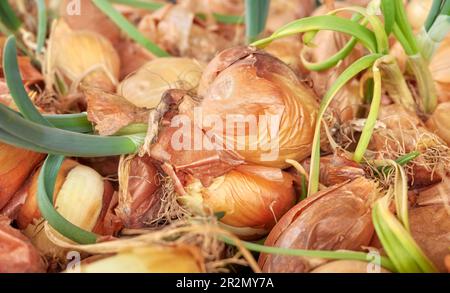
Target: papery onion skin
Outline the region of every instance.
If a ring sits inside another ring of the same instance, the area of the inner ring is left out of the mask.
[[[204,261],[198,248],[194,247],[181,245],[175,246],[158,246],[154,245],[145,247],[131,248],[120,252],[113,256],[106,257],[86,264],[82,263],[80,268],[82,273],[200,273],[205,272]]]
[[[371,270],[378,270],[375,266],[377,265],[361,261],[340,260],[338,261],[334,261],[320,266],[312,271],[310,273],[369,273],[374,272]],[[388,273],[390,272],[381,267],[379,267],[379,272],[382,273]]]
[[[20,149],[0,142],[0,210],[4,207],[25,182],[27,178],[37,165],[44,159],[45,155],[26,150]]]
[[[160,187],[160,176],[150,157],[146,156],[142,157],[134,157],[125,162],[122,161],[121,166],[127,164],[119,169],[126,174],[119,173],[119,182],[126,181],[121,184],[119,194],[119,204],[116,209],[116,213],[121,219],[126,228],[143,228],[156,217],[161,205],[161,199],[157,193]],[[127,186],[126,190],[123,185]]]
[[[446,102],[438,105],[437,107],[429,119],[426,124],[429,129],[434,132],[448,144],[446,145],[450,145],[450,115],[449,117],[450,109],[450,102]]]
[[[272,230],[266,240],[265,245],[279,247],[297,249],[326,250],[348,250],[359,251],[370,243],[374,233],[374,229],[371,218],[371,203],[378,196],[377,185],[372,181],[362,178],[350,182],[335,186],[322,191],[296,205],[287,213],[283,217]],[[259,265],[265,273],[297,272],[307,272],[315,268],[314,260],[298,257],[262,254],[259,259]]]
[[[219,140],[226,143],[223,147],[227,149],[233,149],[249,163],[271,167],[284,168],[288,167],[285,159],[302,160],[310,155],[314,129],[318,110],[318,106],[315,95],[300,81],[292,70],[278,59],[268,54],[250,47],[237,47],[223,51],[212,60],[205,70],[201,80],[198,92],[203,99],[200,105],[204,117],[220,117],[224,126],[231,115],[239,115],[257,120],[259,124],[264,123],[261,117],[268,119],[272,122],[280,121],[277,128],[278,137],[270,134],[268,130],[258,134],[258,129],[250,127],[247,122],[244,126],[245,132],[244,136],[238,134],[243,126],[236,123],[224,131],[220,129],[210,129],[211,136],[215,135]],[[278,143],[277,154],[272,158],[263,158],[270,152],[262,150],[270,146],[271,141],[267,137],[273,137]],[[245,137],[245,147],[235,147]],[[255,138],[253,144],[249,143],[251,137]],[[204,130],[209,130],[205,125]]]
[[[429,67],[436,87],[438,97],[440,102],[450,102],[450,61],[448,57],[450,52],[450,36],[447,36],[442,42],[436,52],[433,56],[430,63]]]
[[[132,75],[128,77],[119,84],[118,93],[123,97],[136,106],[149,109],[155,108],[160,102],[164,92],[172,88],[184,90],[194,90],[198,85],[204,66],[199,62],[193,59],[185,58],[168,57],[164,58],[158,58],[145,64],[136,72]]]
[[[244,165],[238,167],[221,177],[216,178],[209,187],[203,187],[199,181],[194,180],[188,183],[186,189],[188,195],[181,198],[188,208],[209,211],[216,213],[225,212],[224,217],[220,219],[220,222],[228,227],[242,239],[251,240],[255,240],[265,236],[280,218],[294,205],[296,198],[293,182],[293,177],[288,173],[284,172],[279,169],[259,166],[250,166]],[[200,207],[194,207],[192,206],[200,202]]]
[[[89,86],[96,87],[108,92],[114,92],[119,77],[120,67],[120,60],[116,51],[108,39],[97,33],[90,31],[77,31],[71,30],[63,20],[59,20],[53,27],[49,42],[50,46],[46,56],[49,67],[49,75],[59,71],[70,84],[82,82]]]
[[[38,251],[30,242],[28,238],[23,235],[20,231],[15,229],[10,226],[10,220],[4,216],[0,216],[0,273],[42,273],[46,271],[45,265]]]

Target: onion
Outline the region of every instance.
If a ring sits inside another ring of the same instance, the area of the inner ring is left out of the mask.
[[[441,138],[450,146],[450,131],[449,127],[450,123],[450,115],[449,117],[450,109],[450,102],[446,102],[438,105],[438,106],[432,115],[429,119],[426,124],[429,129],[437,134]]]
[[[138,71],[121,82],[118,88],[118,93],[134,105],[138,107],[150,109],[154,108],[160,103],[163,93],[167,90],[173,88],[188,90],[192,90],[196,88],[199,82],[204,65],[192,59],[186,58],[170,58],[159,58],[151,61],[141,67]]]
[[[219,220],[224,226],[243,239],[259,239],[268,233],[282,215],[292,207],[296,198],[292,176],[278,169],[258,166],[241,166],[223,176],[216,178],[209,187],[204,187],[199,180],[193,179],[187,183],[186,191],[188,195],[181,197],[181,200],[188,209],[199,214],[209,211],[215,213],[225,212],[225,216]]]
[[[440,102],[445,102],[450,101],[450,61],[448,57],[450,52],[450,35],[443,40],[438,49],[435,54],[434,54],[429,67],[434,81],[436,86],[438,97]]]
[[[6,144],[0,143],[0,210],[8,203],[13,196],[25,182],[27,178],[34,169],[44,158],[43,154],[34,153],[34,152],[17,148]]]
[[[131,157],[126,159],[122,159],[119,174],[120,189],[119,196],[119,203],[116,209],[116,213],[121,219],[126,228],[142,228],[156,217],[161,204],[159,196],[156,193],[160,185],[157,168],[153,165],[150,157],[146,156],[144,157]]]
[[[203,99],[199,107],[203,117],[219,117],[229,129],[224,130],[206,125],[202,130],[209,131],[210,137],[215,136],[217,141],[226,149],[233,149],[249,163],[272,167],[283,168],[289,167],[285,159],[302,160],[309,156],[311,152],[311,146],[318,108],[314,94],[302,83],[298,79],[292,70],[279,60],[263,52],[250,48],[237,47],[223,51],[208,65],[202,77],[198,92]],[[230,127],[230,115],[237,115],[242,118],[258,119],[259,125],[262,131],[248,124],[236,123]],[[267,148],[276,152],[273,157],[270,153]],[[264,128],[268,123],[272,129]],[[266,125],[260,125],[264,123],[264,118]]]
[[[448,253],[448,249],[450,246],[450,218],[448,208],[448,206],[442,205],[429,205],[431,206],[418,207],[411,210],[409,214],[410,227],[412,236],[420,247],[421,247],[426,255],[435,265],[441,272],[447,272],[444,262],[445,257]]]
[[[70,0],[62,0],[60,6],[60,17],[68,24],[71,29],[76,30],[92,31],[107,38],[112,44],[117,45],[120,40],[120,29],[90,0],[82,0],[78,2],[81,9],[80,14],[74,13],[69,13],[68,8],[75,2]]]
[[[319,250],[351,250],[358,251],[369,244],[374,233],[371,217],[371,203],[378,195],[377,184],[364,178],[359,178],[351,182],[338,185],[322,191],[296,205],[287,213],[283,217],[272,230],[266,240],[265,245],[285,248]],[[307,272],[313,270],[319,261],[305,258],[262,254],[259,259],[259,264],[263,271],[268,273],[293,272]]]
[[[322,265],[310,272],[313,273],[369,273],[372,265],[369,263],[361,261],[339,260],[340,261],[335,261]],[[386,269],[380,267],[380,273],[390,273]]]
[[[120,64],[119,56],[109,41],[104,37],[97,33],[89,31],[72,31],[63,20],[60,20],[53,26],[49,42],[49,49],[47,53],[47,62],[49,78],[53,78],[53,74],[57,73],[61,74],[72,87],[76,87],[82,82],[89,86],[96,87],[108,92],[114,92],[119,76]]]
[[[408,20],[412,27],[414,31],[418,31],[421,29],[425,22],[427,17],[427,12],[430,11],[432,4],[433,0],[409,0],[409,2],[406,7],[406,11]]]
[[[122,251],[114,255],[88,263],[82,263],[80,268],[82,273],[198,273],[205,272],[204,261],[199,251],[196,247],[186,246],[158,246],[154,245],[152,246],[133,248]]]
[[[0,216],[0,273],[41,273],[46,271],[45,265],[37,249],[33,247],[28,238],[25,237],[20,231],[15,229],[10,226],[10,221],[7,217]]]
[[[288,65],[293,70],[299,75],[305,75],[307,72],[302,63],[300,56],[300,52],[303,44],[299,41],[301,40],[296,37],[291,37],[289,38],[284,38],[274,41],[265,48],[265,51],[272,55],[276,57]]]
[[[111,184],[103,179],[97,172],[90,168],[79,164],[70,160],[66,160],[58,174],[55,189],[55,195],[54,202],[57,207],[60,214],[70,222],[75,225],[86,230],[103,235],[113,235],[122,228],[122,224],[111,212],[117,200],[113,198],[113,190]],[[30,237],[34,245],[47,256],[63,257],[65,250],[54,245],[47,237],[44,227],[45,222],[41,218],[37,202],[37,189],[39,172],[36,172],[28,186],[24,191],[27,195],[25,203],[20,210],[17,218],[17,222],[20,228],[23,229],[25,234]],[[79,204],[81,201],[83,205]]]

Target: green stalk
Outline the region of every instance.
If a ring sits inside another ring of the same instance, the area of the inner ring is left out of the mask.
[[[260,253],[281,255],[290,256],[320,258],[338,260],[357,260],[366,262],[371,258],[367,253],[350,251],[331,251],[311,250],[295,249],[276,247],[272,247],[244,241],[240,241],[238,242],[226,236],[222,235],[221,234],[220,238],[224,243],[238,247],[242,246],[251,251],[260,252]],[[381,266],[392,272],[396,272],[395,268],[390,260],[385,257],[381,257]]]
[[[157,57],[167,57],[171,55],[142,35],[138,29],[123,16],[120,12],[116,10],[110,2],[106,0],[92,0],[95,5],[101,10],[119,27],[132,39],[145,48]]]
[[[0,3],[0,21],[10,30],[14,33],[18,31],[22,24],[21,20],[19,19],[14,11],[10,5],[8,0],[1,0]]]
[[[47,33],[47,12],[46,7],[45,0],[35,0],[37,1],[38,13],[38,23],[37,44],[37,50],[36,50],[38,54],[41,53],[44,46]]]
[[[94,244],[97,240],[97,235],[93,233],[80,228],[71,223],[55,210],[53,203],[53,197],[56,180],[58,174],[64,158],[63,156],[57,156],[49,155],[45,161],[39,176],[38,183],[38,192],[37,196],[38,206],[42,216],[50,225],[53,228],[62,235],[80,244]]]
[[[417,54],[418,55],[409,56],[408,60],[408,64],[416,77],[417,85],[419,93],[422,98],[422,107],[424,112],[428,114],[433,113],[437,106],[438,102],[437,93],[432,75],[427,63],[421,55]]]
[[[251,42],[257,39],[258,36],[264,31],[268,15],[270,3],[270,0],[245,0],[245,13],[246,33],[247,39]]]
[[[136,124],[131,124],[122,128],[118,132],[114,134],[114,136],[118,136],[133,135],[139,133],[146,133],[148,129],[148,124],[144,124],[138,123]]]
[[[425,30],[428,31],[430,29],[437,17],[440,13],[441,8],[443,0],[433,0],[432,6],[430,10],[424,25]]]

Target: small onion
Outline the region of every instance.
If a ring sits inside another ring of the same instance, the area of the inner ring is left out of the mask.
[[[377,185],[372,181],[363,178],[359,178],[351,182],[338,185],[322,191],[296,205],[287,213],[283,217],[272,230],[266,240],[265,245],[285,248],[319,250],[347,250],[360,251],[364,246],[368,246],[374,234],[371,215],[371,203],[378,196]],[[265,273],[297,272],[308,272],[315,268],[320,261],[301,257],[262,254],[259,259],[259,265]]]
[[[153,245],[153,246],[133,248],[127,249],[116,254],[90,263],[88,258],[85,263],[82,263],[80,269],[82,273],[200,273],[205,272],[204,261],[199,250],[195,247],[179,245],[180,246],[159,246]]]
[[[40,273],[45,272],[46,268],[38,250],[31,244],[28,238],[23,235],[20,231],[15,229],[10,226],[10,220],[4,216],[0,216],[0,273]]]
[[[205,117],[219,117],[224,125],[228,125],[226,131],[222,129],[206,125],[202,128],[223,144],[223,148],[227,149],[231,148],[250,163],[271,167],[284,168],[289,167],[285,159],[302,160],[310,155],[318,108],[314,94],[300,81],[292,70],[284,63],[270,55],[252,48],[236,47],[221,52],[207,67],[202,77],[198,92],[203,99],[199,107]],[[257,119],[259,128],[235,123],[230,127],[230,115],[253,119]],[[273,151],[273,143],[277,144],[277,154],[271,157],[266,156],[268,147]],[[246,145],[240,145],[244,139]]]
[[[429,129],[437,134],[441,138],[450,146],[450,127],[449,129],[450,121],[450,115],[449,117],[450,109],[450,102],[446,102],[438,105],[438,106],[432,115],[429,119],[426,124]]]
[[[378,269],[374,264],[369,263],[361,261],[339,260],[340,261],[335,261],[322,265],[310,272],[313,273],[369,273],[373,271],[373,270],[377,271]],[[379,267],[379,273],[390,273],[383,268]]]
[[[44,159],[44,155],[42,154],[35,153],[31,151],[20,149],[6,144],[0,143],[0,210],[4,207],[25,182],[27,178],[38,164]]]
[[[77,86],[82,82],[89,86],[96,87],[108,92],[114,92],[119,76],[120,66],[120,60],[118,55],[114,48],[108,39],[97,33],[90,31],[75,31],[69,28],[63,20],[59,20],[54,25],[51,33],[49,47],[47,54],[47,69],[49,74],[60,73],[72,87]]]
[[[159,58],[151,61],[141,67],[138,71],[121,82],[118,88],[118,93],[123,97],[136,106],[149,109],[155,108],[160,103],[163,93],[169,89],[174,88],[188,90],[192,90],[196,88],[199,82],[203,69],[203,65],[195,60],[187,58],[181,58],[169,57],[167,58]]]
[[[94,170],[70,160],[66,160],[58,174],[55,189],[54,205],[58,208],[58,212],[70,222],[75,225],[86,230],[103,235],[113,235],[122,228],[122,224],[111,212],[116,202],[113,196],[114,191],[110,183],[106,181]],[[65,250],[54,245],[47,237],[44,227],[44,222],[40,214],[37,201],[37,189],[39,172],[36,172],[29,184],[23,191],[26,195],[26,200],[19,212],[17,220],[20,229],[24,229],[24,233],[31,238],[33,244],[42,252],[48,256],[53,256],[62,257]],[[60,234],[59,237],[63,238]]]
[[[193,179],[187,183],[186,191],[188,195],[181,197],[181,201],[194,213],[203,213],[207,211],[215,213],[224,212],[224,217],[220,219],[222,225],[243,239],[254,240],[265,236],[282,216],[286,212],[293,206],[296,198],[292,176],[278,169],[256,166],[241,166],[223,176],[216,178],[209,187],[204,187],[199,180]]]

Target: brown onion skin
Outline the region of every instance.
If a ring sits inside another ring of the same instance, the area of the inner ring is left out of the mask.
[[[156,193],[160,186],[158,175],[158,171],[154,165],[152,159],[147,156],[142,157],[134,157],[131,162],[128,183],[128,194],[119,197],[119,204],[116,210],[117,213],[126,228],[144,228],[146,222],[150,222],[156,215],[161,205],[161,201],[159,197]]]
[[[411,233],[414,239],[431,261],[433,262],[440,272],[447,272],[444,261],[450,246],[450,218],[448,208],[444,205],[439,204],[413,208],[410,210],[409,215]]]
[[[266,240],[265,245],[270,246],[298,249],[325,250],[351,250],[358,251],[369,244],[374,233],[374,229],[371,218],[371,203],[377,196],[377,188],[375,183],[364,178],[359,178],[353,181],[329,188],[320,192],[296,205],[287,213],[283,217],[272,230]],[[307,272],[315,267],[306,258],[260,254],[259,264],[263,272],[269,273],[294,272]]]
[[[255,164],[279,168],[285,168],[289,166],[285,161],[287,159],[302,160],[310,155],[313,134],[318,108],[316,98],[312,91],[303,84],[289,67],[278,59],[262,51],[249,47],[236,47],[220,52],[209,64],[205,70],[201,80],[198,92],[203,99],[199,104],[204,116],[212,115],[221,118],[224,122],[228,114],[241,115],[273,115],[281,118],[279,128],[279,153],[276,159],[265,161],[261,159],[262,150],[259,143],[256,151],[251,150],[247,144],[244,150],[235,150],[250,164]],[[229,136],[219,131],[210,130],[216,135],[234,144],[240,138],[236,135]],[[206,126],[203,130],[207,130]]]
[[[46,271],[45,265],[38,251],[31,243],[27,237],[23,235],[20,231],[15,229],[10,226],[10,221],[7,217],[0,216],[0,273],[42,273]]]

